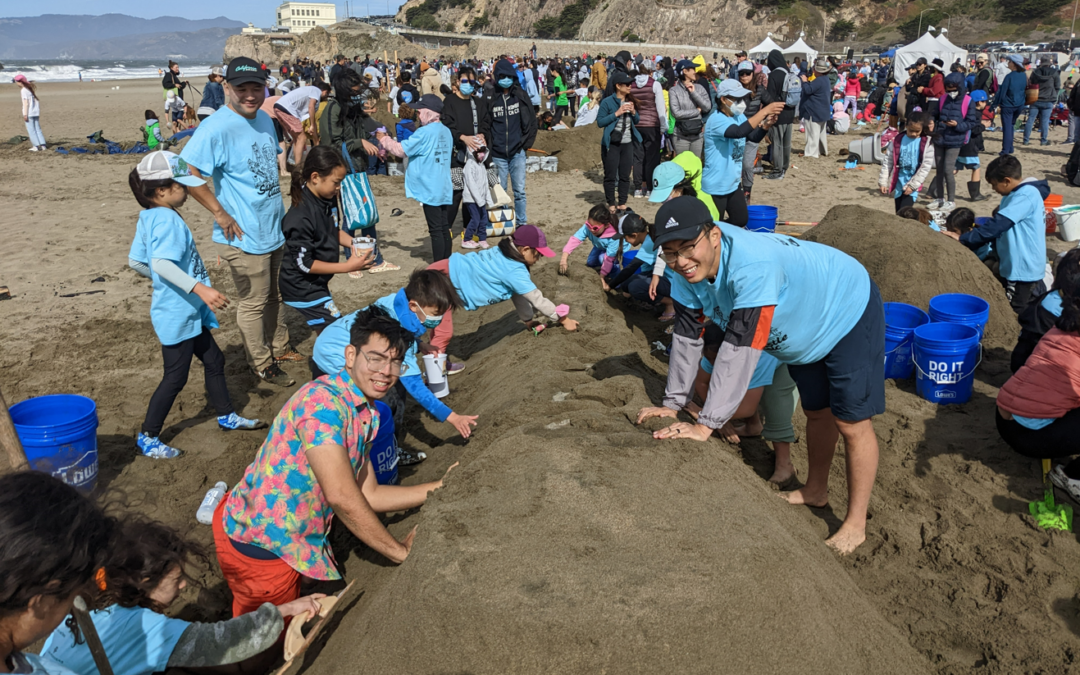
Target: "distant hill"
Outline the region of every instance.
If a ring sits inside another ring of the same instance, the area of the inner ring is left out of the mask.
[[[224,17],[202,20],[190,20],[177,17],[162,17],[146,19],[119,14],[107,14],[99,16],[79,15],[44,15],[36,17],[0,18],[0,58],[22,59],[73,58],[151,58],[171,54],[183,54],[189,58],[205,58],[212,53],[214,59],[221,56],[227,36],[238,33],[245,24]]]

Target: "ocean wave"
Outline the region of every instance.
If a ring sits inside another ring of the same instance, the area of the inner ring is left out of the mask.
[[[30,65],[26,64],[8,64],[0,73],[0,82],[11,82],[16,75],[22,74],[32,81],[43,82],[77,82],[81,72],[83,81],[98,80],[121,80],[159,78],[163,75],[167,62],[159,65],[126,66],[120,62],[114,65],[80,65],[75,63]],[[181,74],[185,79],[202,78],[209,74],[211,64],[181,64]]]

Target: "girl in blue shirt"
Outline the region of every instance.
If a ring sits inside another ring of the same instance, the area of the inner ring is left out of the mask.
[[[671,295],[671,282],[665,277],[666,265],[648,232],[649,224],[637,214],[630,213],[620,220],[618,227],[618,239],[632,247],[638,247],[630,261],[623,265],[625,258],[622,254],[621,245],[617,263],[623,268],[602,280],[605,291],[614,289],[640,302],[649,303],[659,303],[664,309],[659,318],[661,322],[671,321],[675,315],[674,307]]]
[[[611,271],[623,242],[618,236],[617,226],[621,219],[627,215],[628,211],[621,212],[617,215],[605,205],[596,205],[590,210],[586,222],[568,240],[562,251],[559,267],[559,273],[565,275],[568,269],[569,255],[586,240],[593,245],[586,262],[588,267],[599,269],[602,278],[607,276]]]
[[[719,212],[719,220],[745,228],[749,219],[745,195],[740,186],[744,148],[747,142],[758,143],[763,140],[775,116],[783,111],[784,104],[780,102],[764,105],[752,118],[747,119],[744,114],[747,104],[746,99],[753,93],[742,87],[737,79],[726,79],[719,85],[717,98],[718,114],[710,115],[704,127],[704,171],[702,177],[702,190],[711,196]]]
[[[255,611],[225,621],[208,623],[192,622],[166,616],[164,612],[175,602],[187,585],[185,566],[193,559],[205,559],[206,554],[200,546],[183,538],[173,529],[154,521],[131,520],[124,525],[111,559],[98,574],[96,595],[90,615],[115,675],[148,675],[171,668],[208,668],[240,663],[239,672],[264,672],[280,656],[280,650],[274,649],[289,618],[304,616],[304,622],[318,614],[320,594],[310,595],[279,606],[266,602]],[[77,642],[71,628],[62,624],[53,631],[42,648],[41,659],[45,667],[56,666],[86,675],[92,675],[98,672],[86,641]]]
[[[231,402],[224,373],[224,356],[209,331],[219,326],[212,310],[225,308],[230,302],[224,295],[210,286],[210,280],[191,233],[178,211],[187,199],[187,186],[204,185],[205,181],[192,175],[186,163],[175,153],[160,151],[147,155],[129,175],[129,185],[137,202],[145,209],[140,215],[129,256],[129,266],[154,281],[150,312],[152,324],[162,345],[164,375],[151,400],[136,444],[143,455],[157,459],[176,458],[182,452],[167,445],[158,438],[174,400],[186,384],[192,356],[198,357],[204,364],[207,393],[217,413],[218,426],[224,430],[255,429],[265,426],[260,421],[238,417]]]

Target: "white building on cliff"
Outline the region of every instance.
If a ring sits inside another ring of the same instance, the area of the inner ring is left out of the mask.
[[[336,5],[332,3],[306,2],[295,2],[289,1],[281,4],[277,9],[277,15],[276,28],[293,33],[304,33],[317,26],[325,27],[336,23]]]

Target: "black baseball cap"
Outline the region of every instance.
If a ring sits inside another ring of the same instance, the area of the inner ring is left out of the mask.
[[[614,84],[631,84],[633,80],[630,75],[622,71],[616,70],[611,74],[610,81]]]
[[[425,109],[430,110],[438,114],[442,113],[444,105],[442,99],[433,94],[427,94],[420,97],[419,101],[412,107],[416,110],[421,110]]]
[[[686,241],[696,239],[701,232],[703,225],[713,222],[710,211],[699,198],[692,196],[681,196],[664,203],[657,212],[654,227],[655,233],[654,240],[655,246],[660,246],[669,241]]]
[[[228,63],[225,70],[225,81],[231,85],[237,85],[249,83],[265,83],[267,79],[267,72],[260,63],[252,59],[244,57],[237,57]]]

